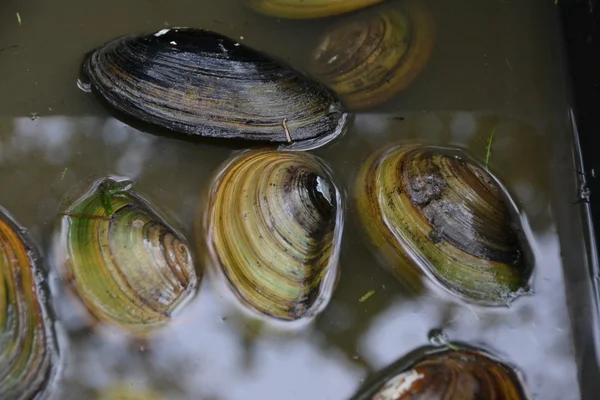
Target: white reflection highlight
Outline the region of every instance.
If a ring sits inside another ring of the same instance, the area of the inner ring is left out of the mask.
[[[49,164],[54,165],[61,165],[67,162],[70,157],[70,147],[73,134],[74,123],[72,119],[64,117],[41,117],[33,121],[30,117],[14,118],[14,127],[16,135],[13,135],[11,146],[13,152],[23,154],[38,151],[44,152],[44,157]]]
[[[103,137],[106,144],[109,145],[116,146],[127,142],[130,136],[130,128],[126,125],[119,121],[115,119],[107,119],[103,125],[102,132]]]
[[[234,318],[219,296],[206,285],[202,286],[200,295],[181,315],[181,322],[177,323],[156,342],[152,342],[153,362],[164,374],[175,373],[174,377],[187,393],[200,393],[206,396],[214,395],[221,399],[257,398],[313,399],[347,399],[358,387],[363,371],[349,363],[339,349],[329,347],[316,335],[280,338],[258,337],[252,344],[244,343],[234,324]],[[172,371],[172,365],[180,366],[186,373]]]
[[[533,295],[520,298],[507,309],[487,308],[462,304],[455,304],[456,310],[451,310],[450,321],[444,321],[446,311],[452,307],[453,300],[445,301],[441,298],[425,297],[414,300],[405,299],[397,301],[375,319],[362,339],[359,347],[361,355],[377,369],[383,368],[417,347],[427,345],[427,334],[431,329],[444,328],[451,341],[458,341],[488,348],[491,352],[525,372],[525,378],[527,385],[536,398],[545,399],[555,398],[560,392],[561,398],[578,399],[578,389],[571,384],[577,381],[577,369],[572,350],[569,317],[565,310],[566,298],[561,268],[555,264],[560,260],[558,237],[551,233],[537,239],[535,282]],[[540,367],[540,362],[544,363],[544,367]]]
[[[462,142],[471,140],[475,135],[478,128],[477,123],[472,113],[464,112],[457,112],[453,114],[450,125],[452,136],[455,141],[462,141]]]
[[[354,119],[353,126],[350,133],[356,132],[364,140],[373,145],[371,147],[378,146],[384,138],[389,135],[391,121],[381,115],[375,114],[357,114]]]

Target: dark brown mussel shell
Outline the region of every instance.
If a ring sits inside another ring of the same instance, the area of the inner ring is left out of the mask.
[[[319,147],[345,132],[349,116],[334,93],[303,73],[267,55],[222,35],[205,29],[189,28],[174,28],[148,34],[123,36],[110,41],[87,54],[82,65],[84,78],[92,89],[117,110],[139,121],[164,128],[182,135],[275,143],[287,148],[303,150]]]
[[[428,346],[415,351],[383,370],[355,394],[352,400],[519,400],[531,399],[524,380],[518,371],[492,355],[480,349],[463,346],[452,345],[452,348],[439,348]]]

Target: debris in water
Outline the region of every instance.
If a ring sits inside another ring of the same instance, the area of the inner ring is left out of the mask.
[[[0,52],[11,49],[16,48],[19,46],[17,45],[10,45],[12,46],[0,47]]]
[[[61,181],[64,180],[68,167],[65,167],[65,168],[62,173],[61,177]]]
[[[375,290],[371,290],[369,291],[359,299],[360,304],[361,303],[367,300],[374,294],[375,294]]]
[[[491,153],[491,149],[494,136],[496,129],[496,127],[495,126],[491,133],[488,142],[486,152],[485,164],[485,168],[488,169],[489,160]]]
[[[21,16],[20,15],[18,11],[16,14],[16,15],[19,26],[23,25],[22,24]]]
[[[30,115],[30,119],[33,121],[37,119],[38,117],[38,113],[36,112],[31,112]]]
[[[436,346],[445,346],[455,351],[459,349],[448,341],[448,337],[443,329],[432,329],[428,334],[429,341]]]

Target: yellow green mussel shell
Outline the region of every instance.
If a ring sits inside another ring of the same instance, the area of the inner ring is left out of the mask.
[[[229,160],[216,176],[209,191],[201,235],[211,269],[224,281],[229,291],[235,295],[236,301],[252,314],[277,323],[286,323],[294,321],[308,322],[326,307],[339,277],[338,262],[343,224],[343,207],[341,194],[333,180],[328,167],[318,158],[307,153],[274,151],[248,151]]]
[[[132,182],[126,179],[118,180],[111,177],[96,181],[84,194],[70,205],[61,217],[60,247],[66,252],[63,262],[63,274],[87,309],[97,320],[115,326],[132,335],[146,335],[170,322],[174,313],[194,295],[201,276],[196,270],[193,257],[186,240],[161,213],[132,188]]]
[[[296,19],[300,19],[323,18],[347,13],[358,10],[381,2],[385,0],[249,0],[249,6],[256,11],[263,14],[279,18]]]

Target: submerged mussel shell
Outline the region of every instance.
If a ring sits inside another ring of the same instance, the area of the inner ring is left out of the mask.
[[[133,388],[129,382],[118,382],[118,383],[105,387],[98,391],[95,400],[167,400],[160,392],[154,390],[145,388],[141,389]]]
[[[249,0],[249,6],[256,11],[263,14],[279,18],[298,19],[307,19],[328,17],[343,14],[364,8],[381,2],[385,0],[313,0],[309,1],[301,0]]]
[[[487,305],[506,305],[519,295],[525,294],[533,265],[532,255],[522,231],[516,208],[505,190],[496,178],[458,149],[421,145],[399,144],[386,147],[372,155],[362,167],[356,182],[357,206],[362,223],[387,264],[404,283],[417,288],[421,271],[451,293],[465,300]]]
[[[117,110],[138,120],[164,128],[177,134],[226,139],[240,139],[249,141],[272,142],[293,149],[307,149],[321,146],[345,132],[348,118],[336,96],[322,84],[315,82],[300,72],[260,52],[220,34],[204,29],[174,28],[163,30],[153,34],[131,35],[120,37],[106,43],[88,54],[83,62],[83,73],[91,88]]]
[[[339,95],[344,105],[351,110],[367,109],[384,103],[409,86],[427,65],[433,51],[436,35],[436,25],[432,15],[419,1],[407,0],[396,4],[379,6],[343,20],[330,28],[321,36],[310,58],[309,72]]]
[[[307,153],[272,151],[247,151],[231,159],[216,176],[209,191],[200,229],[198,234],[212,270],[228,290],[250,315],[282,327],[304,325],[325,308],[331,297],[339,276],[338,262],[343,224],[343,203],[341,194],[334,182],[328,167],[318,158]]]
[[[452,345],[452,349],[448,348],[425,348],[419,349],[388,367],[360,390],[352,399],[357,400],[474,400],[483,399],[506,400],[525,400],[530,398],[523,378],[520,373],[503,361],[480,349],[464,346]]]
[[[0,206],[0,399],[26,399],[43,398],[46,394],[49,385],[56,375],[58,367],[58,348],[51,321],[47,295],[40,283],[44,278],[40,268],[41,256],[36,245],[25,230],[21,228],[9,213]]]
[[[153,206],[132,188],[133,181],[114,177],[96,180],[83,195],[71,203],[59,219],[58,262],[65,279],[89,311],[97,320],[117,327],[134,336],[143,336],[151,333],[170,322],[173,314],[191,299],[199,284],[200,273],[196,271],[193,257],[186,240]]]

